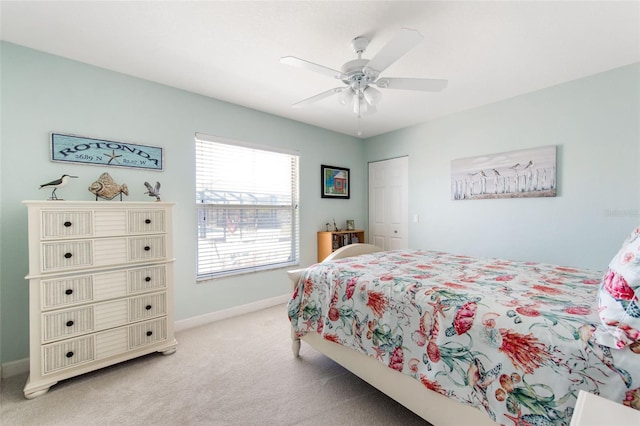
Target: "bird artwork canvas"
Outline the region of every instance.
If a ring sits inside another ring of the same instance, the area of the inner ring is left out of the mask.
[[[160,186],[161,186],[160,182],[156,182],[155,186],[153,188],[150,183],[145,181],[144,184],[147,189],[148,190],[144,193],[147,194],[151,197],[156,197],[156,201],[161,201],[160,194]]]
[[[60,178],[51,181],[40,185],[39,189],[45,188],[50,189],[52,188],[52,192],[49,200],[63,200],[58,198],[55,191],[59,188],[66,186],[69,181],[69,179],[73,178],[77,178],[77,176],[73,176],[64,174]]]
[[[122,194],[129,195],[127,184],[117,184],[111,176],[107,173],[102,173],[98,179],[89,186],[88,190],[96,196],[96,201],[100,198],[110,200],[119,195],[120,197],[120,201],[122,201]]]
[[[556,145],[537,148],[452,160],[451,165],[451,191],[453,200],[541,197],[556,197]]]

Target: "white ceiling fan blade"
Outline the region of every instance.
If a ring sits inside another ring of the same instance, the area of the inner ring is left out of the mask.
[[[293,104],[292,107],[297,108],[305,106],[309,104],[314,103],[328,97],[339,93],[343,91],[347,87],[337,87],[332,89],[331,89],[308,98]]]
[[[413,78],[380,78],[373,83],[380,88],[392,89],[424,91],[437,92],[442,90],[447,87],[448,80],[444,79]]]
[[[339,78],[341,74],[341,72],[324,66],[295,57],[291,56],[288,56],[279,58],[281,63],[300,68],[309,70],[330,76],[330,77]]]
[[[365,74],[377,76],[388,67],[414,47],[424,38],[418,31],[404,28],[395,35],[393,39],[382,48],[367,64],[364,68]]]

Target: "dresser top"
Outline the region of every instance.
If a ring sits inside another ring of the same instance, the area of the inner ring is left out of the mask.
[[[27,206],[33,205],[44,206],[54,208],[67,208],[71,206],[84,207],[96,207],[100,208],[105,207],[113,208],[134,206],[135,207],[165,207],[175,205],[175,203],[169,202],[145,201],[82,201],[60,200],[25,200],[21,202]]]

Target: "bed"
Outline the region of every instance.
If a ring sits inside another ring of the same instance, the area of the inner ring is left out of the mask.
[[[382,251],[369,243],[345,246],[320,263],[288,273],[295,288],[287,308],[292,328],[293,353],[299,357],[301,339],[434,425],[569,425],[579,392],[585,391],[640,410],[640,309],[637,302],[640,292],[640,227],[625,242],[605,273],[538,263],[476,258],[426,250]],[[629,259],[630,247],[636,256]]]

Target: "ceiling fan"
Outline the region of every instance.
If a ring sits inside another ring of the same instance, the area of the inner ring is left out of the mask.
[[[417,78],[402,78],[380,77],[381,73],[419,43],[424,37],[416,30],[402,28],[371,60],[361,58],[369,43],[367,37],[355,37],[350,44],[359,58],[347,62],[343,65],[340,71],[302,59],[291,56],[281,57],[280,62],[289,65],[317,72],[341,80],[346,85],[330,89],[293,104],[292,107],[301,107],[316,102],[333,95],[338,95],[339,102],[344,105],[352,105],[354,113],[359,117],[364,114],[369,114],[376,111],[376,107],[383,94],[373,86],[384,89],[412,90],[434,92],[443,90],[447,85],[447,80],[441,79]]]

